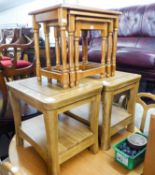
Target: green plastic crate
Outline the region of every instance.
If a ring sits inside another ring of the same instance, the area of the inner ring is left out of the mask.
[[[130,170],[134,169],[137,165],[141,163],[144,159],[146,148],[146,146],[141,150],[134,156],[130,156],[125,153],[119,149],[119,146],[128,140],[126,139],[128,138],[126,138],[122,140],[118,143],[113,146],[113,147],[115,151],[115,160],[121,164],[125,167]],[[146,136],[141,133],[137,133],[141,135],[142,135],[146,137]]]

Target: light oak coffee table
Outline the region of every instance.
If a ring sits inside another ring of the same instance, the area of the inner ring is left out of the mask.
[[[9,90],[11,102],[12,107],[14,116],[16,133],[16,144],[22,147],[24,146],[24,141],[28,141],[44,160],[47,164],[48,168],[48,174],[56,175],[60,174],[60,165],[64,162],[77,154],[83,150],[89,147],[95,154],[98,150],[98,116],[100,97],[102,87],[100,83],[89,80],[83,79],[77,87],[70,89],[65,90],[59,87],[54,84],[49,85],[47,79],[43,79],[42,83],[38,82],[37,78],[33,77],[28,79],[20,80],[8,83]],[[63,112],[73,109],[75,107],[82,105],[87,103],[90,103],[92,107],[90,113],[90,122],[89,126],[85,125],[82,123],[76,120],[64,115]],[[43,114],[34,118],[22,122],[19,101],[22,100],[39,110]]]

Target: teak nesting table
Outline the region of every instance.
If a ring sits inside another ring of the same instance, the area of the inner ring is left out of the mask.
[[[64,88],[73,87],[78,85],[80,79],[91,75],[98,74],[102,77],[109,77],[114,76],[116,68],[116,52],[117,42],[118,20],[120,12],[100,9],[69,5],[63,4],[58,5],[39,10],[34,11],[29,13],[33,18],[34,38],[35,44],[36,66],[36,73],[39,80],[41,80],[42,75],[47,77],[50,82],[50,79],[56,79],[59,85]],[[92,30],[97,30],[101,31],[102,40],[101,53],[101,63],[90,63],[88,59],[88,31]],[[46,63],[46,68],[41,68],[40,60],[39,39],[39,32],[40,24],[43,24],[45,37]],[[50,47],[49,38],[50,27],[54,28],[55,45],[56,53],[56,66],[51,65]],[[80,62],[79,55],[79,42],[82,38],[82,62]]]
[[[23,141],[25,140],[30,143],[45,161],[47,163],[49,175],[59,175],[59,165],[81,151],[89,147],[95,154],[98,150],[98,116],[100,97],[102,86],[95,82],[94,83],[90,80],[82,80],[78,86],[71,89],[66,89],[66,90],[56,86],[55,84],[49,84],[45,77],[40,84],[35,76],[34,78],[31,78],[8,83],[8,85],[10,92],[11,105],[12,105],[15,122],[16,135],[16,139],[17,145],[23,145]],[[90,103],[92,107],[91,110],[89,127],[80,122],[65,115],[62,113],[69,110],[86,103]],[[31,119],[21,122],[20,104],[18,100],[23,100],[27,103],[38,109],[43,114]]]

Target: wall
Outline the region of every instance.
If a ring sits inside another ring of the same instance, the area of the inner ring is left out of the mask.
[[[5,12],[0,12],[0,25],[3,24],[10,23],[8,24],[16,23],[31,26],[32,24],[31,20],[31,16],[28,16],[28,13],[33,10],[49,6],[54,4],[63,2],[71,4],[75,4],[94,7],[104,8],[106,9],[123,7],[132,5],[141,4],[149,4],[154,2],[154,0],[128,0],[130,1],[124,0],[96,0],[98,1],[90,0],[35,0],[31,2],[30,2],[12,9],[4,11]]]
[[[25,26],[31,27],[32,25],[32,18],[27,14],[31,11],[45,7],[50,6],[57,3],[61,3],[63,2],[69,4],[74,4],[86,6],[102,8],[109,9],[122,7],[134,5],[139,4],[147,4],[154,3],[154,0],[128,0],[130,1],[124,0],[82,0],[33,0],[32,2],[26,3],[15,8],[10,9],[2,12],[0,12],[0,26],[4,25],[5,24],[15,24],[13,25],[19,24]],[[50,36],[51,41],[49,42],[53,43],[54,41],[53,31],[52,33],[51,31],[51,38]],[[40,35],[43,36],[43,32],[41,29]]]
[[[89,3],[89,6],[108,9],[116,8],[125,7],[129,6],[136,5],[148,4],[155,3],[155,1],[153,0],[95,0],[97,1],[93,0],[92,1],[92,2],[89,0],[79,0],[79,4],[84,5],[88,5]]]
[[[27,3],[26,3],[15,8],[12,8],[8,10],[1,12],[0,13],[0,25],[3,24],[16,24],[16,23],[25,25],[30,26],[32,26],[32,23],[31,16],[28,15],[29,12],[34,10],[37,9],[38,9],[49,6],[50,5],[52,5],[56,3],[60,3],[63,1],[61,0],[34,0],[34,1]]]

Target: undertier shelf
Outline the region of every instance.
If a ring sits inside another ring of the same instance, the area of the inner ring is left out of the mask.
[[[132,122],[132,115],[126,110],[125,109],[115,105],[112,106],[111,121],[111,126],[112,130],[111,131],[111,135],[112,135],[121,129],[126,125],[127,125]],[[74,118],[75,118],[82,122],[86,124],[88,124],[89,117],[90,105],[86,104],[86,105],[81,106],[73,109],[69,112],[67,114]],[[102,119],[103,117],[102,104],[100,104],[99,121],[99,126],[101,132],[102,128]]]
[[[83,142],[86,148],[89,145],[94,142],[94,139],[93,134],[86,125],[74,119],[67,116],[68,115],[60,114],[58,118],[58,137],[59,141],[58,146],[59,158],[59,162],[61,163],[68,159],[67,157],[71,156],[67,154],[67,150],[71,150],[73,153],[76,146],[80,153],[80,146],[78,149],[78,144]],[[45,129],[43,114],[36,117],[23,122],[20,131],[20,135],[33,146],[34,146],[36,150],[42,157],[46,162],[47,160],[47,143]]]

